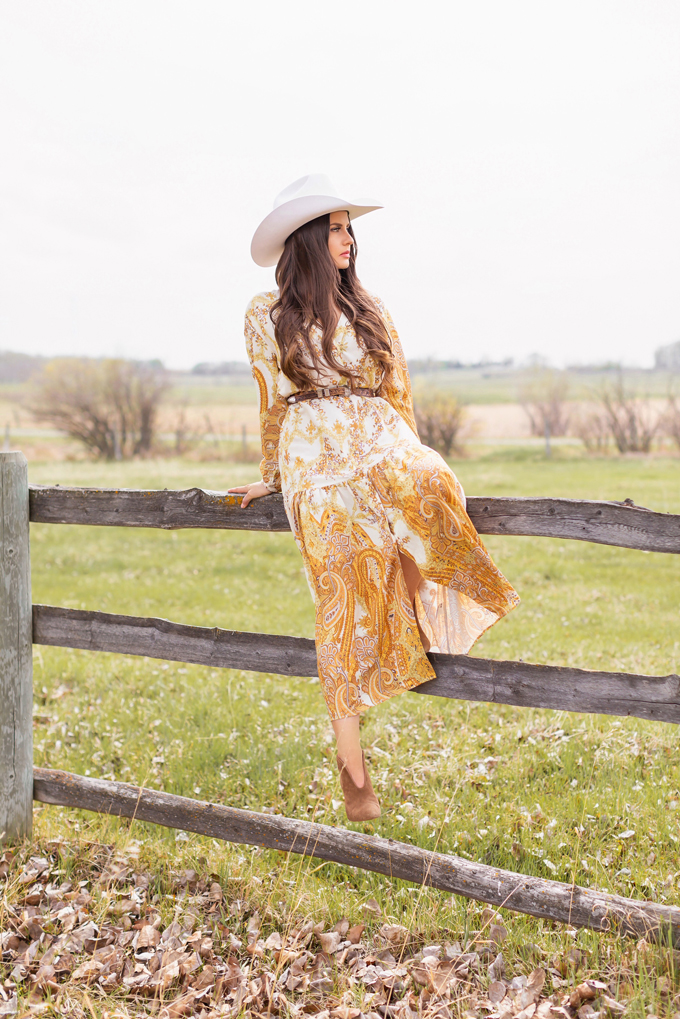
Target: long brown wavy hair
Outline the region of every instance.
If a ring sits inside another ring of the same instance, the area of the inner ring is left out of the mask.
[[[288,237],[276,268],[276,280],[280,293],[270,312],[280,353],[282,372],[302,390],[319,386],[314,373],[325,374],[324,369],[328,365],[342,376],[354,379],[356,375],[336,360],[333,351],[333,338],[342,312],[353,327],[360,343],[373,358],[383,366],[385,375],[389,375],[393,362],[390,336],[375,304],[358,279],[356,272],[356,243],[351,225],[347,227],[354,241],[350,255],[350,265],[345,269],[337,269],[329,251],[330,215],[325,214],[301,226]],[[323,364],[310,340],[310,329],[315,325],[322,330]]]

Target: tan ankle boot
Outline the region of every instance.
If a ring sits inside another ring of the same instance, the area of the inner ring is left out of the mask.
[[[364,774],[364,785],[359,789],[353,781],[345,764],[339,756],[336,757],[345,804],[348,821],[365,821],[375,819],[381,815],[381,810],[379,802],[374,792],[366,767],[365,758],[362,751],[362,762]]]

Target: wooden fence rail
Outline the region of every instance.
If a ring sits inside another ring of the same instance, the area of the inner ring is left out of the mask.
[[[304,638],[235,631],[187,625],[156,618],[130,616],[41,605],[33,605],[33,640],[37,644],[134,655],[210,666],[290,676],[314,677],[318,675],[314,641]],[[633,717],[680,723],[680,676],[656,677],[603,672],[475,658],[471,656],[429,653],[438,678],[416,687],[413,693],[449,698]]]
[[[199,528],[269,531],[288,531],[289,527],[281,495],[273,495],[256,500],[245,510],[240,509],[241,497],[194,488],[184,491],[69,488],[30,486],[30,518],[32,522],[161,528],[166,529]],[[660,513],[625,503],[560,499],[500,497],[493,498],[471,497],[467,501],[468,512],[479,533],[551,537],[580,540],[646,551],[680,553],[680,515]]]
[[[411,881],[531,915],[591,929],[672,942],[680,948],[680,908],[630,899],[561,882],[524,875],[391,840],[315,823],[210,803],[117,782],[88,778],[59,771],[36,768],[34,772],[34,796],[40,802],[74,807],[155,823],[241,844],[255,845],[325,860]]]
[[[194,489],[185,491],[119,490],[27,486],[26,459],[19,453],[0,453],[0,694],[3,699],[0,720],[0,839],[30,834],[30,799],[147,820],[232,841],[271,847],[407,879],[534,915],[600,930],[613,929],[636,936],[669,937],[680,948],[680,910],[505,871],[392,841],[306,822],[197,802],[168,794],[59,772],[30,768],[31,730],[31,681],[30,658],[31,617],[28,522],[164,528],[209,528],[272,531],[289,530],[281,495],[259,499],[243,511],[240,497]],[[32,605],[32,640],[37,644],[139,655],[218,667],[299,676],[318,675],[314,642],[300,638],[190,626],[159,619]],[[680,678],[617,674],[436,654],[429,655],[438,677],[413,692],[452,698],[680,722]],[[625,503],[529,498],[478,498],[467,499],[468,511],[479,533],[540,536],[581,540],[645,551],[680,553],[680,515],[658,513]]]

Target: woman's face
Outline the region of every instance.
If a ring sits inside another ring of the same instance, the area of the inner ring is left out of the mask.
[[[335,266],[339,269],[346,269],[350,263],[350,252],[353,241],[348,229],[350,221],[349,215],[346,211],[330,213],[330,227],[328,243],[329,250]]]

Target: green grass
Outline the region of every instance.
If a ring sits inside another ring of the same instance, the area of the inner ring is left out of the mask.
[[[678,903],[680,778],[677,728],[667,724],[451,701],[406,694],[371,710],[362,732],[385,815],[364,830],[532,874],[597,886],[620,894]],[[148,785],[192,797],[345,824],[333,755],[331,730],[317,682],[100,654],[35,647],[36,764]],[[36,525],[31,528],[34,601],[124,613],[154,615],[195,624],[313,636],[313,607],[291,535],[204,531],[176,532]],[[486,543],[523,598],[522,606],[480,640],[475,655],[656,674],[679,671],[679,558],[558,540],[489,537]],[[302,913],[329,924],[345,914],[353,923],[366,919],[363,903],[375,897],[384,915],[410,927],[427,939],[451,940],[480,925],[480,905],[348,868],[285,857],[141,824],[49,807],[37,808],[36,836],[108,841],[139,853],[156,878],[159,899],[170,891],[170,872],[191,866],[215,872],[274,922]],[[452,464],[469,495],[541,495],[622,500],[628,497],[653,509],[680,512],[678,459],[544,459],[538,451],[518,449]],[[504,952],[521,969],[516,950],[529,941],[540,946],[547,960],[575,943],[587,950],[591,973],[615,964],[630,970],[621,994],[631,1002],[629,1016],[641,1016],[650,1004],[660,1016],[677,1010],[660,992],[656,975],[673,966],[673,956],[657,948],[648,957],[650,968],[634,964],[631,945],[584,931],[568,934],[562,926],[506,913],[510,939]],[[72,463],[31,465],[32,482],[107,486],[223,488],[255,478],[256,467],[167,461],[128,465]]]

